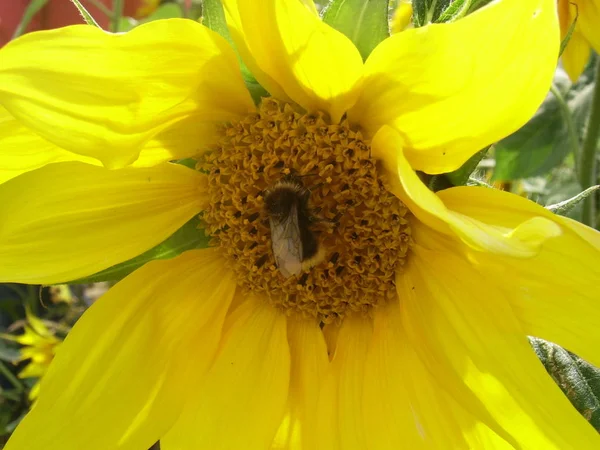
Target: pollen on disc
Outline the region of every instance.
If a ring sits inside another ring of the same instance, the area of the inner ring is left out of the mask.
[[[396,298],[395,273],[403,265],[412,242],[407,209],[395,196],[385,189],[385,184],[370,156],[369,142],[344,119],[339,125],[330,123],[325,114],[308,114],[297,111],[291,105],[268,98],[262,100],[257,112],[223,127],[219,144],[204,156],[198,167],[209,174],[210,205],[201,217],[213,239],[212,245],[219,246],[228,260],[241,288],[258,293],[273,305],[289,314],[300,314],[326,323],[338,320],[350,312],[370,313],[374,307]],[[264,203],[265,192],[289,173],[300,177],[310,193],[309,207],[315,217],[310,228],[317,238],[322,255],[321,262],[293,276],[285,277],[278,269],[273,255],[269,219]]]

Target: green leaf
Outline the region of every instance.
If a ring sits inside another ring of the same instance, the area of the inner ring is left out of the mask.
[[[353,42],[365,60],[376,46],[390,35],[388,17],[389,0],[332,0],[327,6],[323,13],[322,20],[344,34]]]
[[[546,210],[547,209],[556,214],[561,215],[567,215],[575,206],[600,189],[600,185],[596,185],[589,188],[580,193],[573,197],[564,201],[551,205],[546,206]]]
[[[451,4],[451,0],[412,0],[413,14],[413,22],[415,27],[421,27],[434,22]]]
[[[14,39],[22,35],[34,16],[48,3],[48,0],[31,0],[28,5],[24,12],[23,16],[14,33],[12,37]]]
[[[455,21],[471,13],[493,1],[494,0],[413,0],[412,4],[413,8],[413,21],[415,27],[420,27],[432,23],[445,23]]]
[[[78,10],[84,21],[89,25],[95,26],[96,27],[101,28],[99,25],[92,16],[81,3],[79,0],[71,0],[71,1]]]
[[[452,22],[458,19],[463,17],[467,14],[469,9],[471,5],[471,0],[455,0],[449,5],[447,7],[435,20],[436,23],[441,23]]]
[[[561,164],[566,156],[578,148],[589,109],[593,90],[587,85],[591,82],[583,76],[577,84],[571,85],[564,71],[558,70],[554,80],[555,86],[554,94],[549,94],[532,119],[520,129],[495,145],[496,166],[493,180],[512,180],[542,175]]]
[[[469,180],[472,173],[474,172],[481,161],[486,155],[488,151],[489,147],[487,147],[474,155],[458,169],[452,172],[445,174],[454,186],[459,186],[466,185]]]
[[[468,184],[472,180],[471,176],[476,169],[481,160],[484,158],[489,148],[489,147],[478,152],[474,155],[457,170],[449,173],[434,175],[421,174],[420,176],[429,189],[435,192],[456,186],[460,186]]]
[[[470,5],[468,12],[468,14],[469,14],[492,2],[493,0],[471,0]]]
[[[162,243],[155,247],[136,257],[106,269],[91,276],[69,282],[68,284],[86,284],[104,281],[115,281],[120,280],[148,262],[153,260],[162,259],[170,259],[188,250],[207,247],[210,239],[200,227],[200,222],[198,218],[194,218],[187,223]]]
[[[600,369],[588,363],[582,359],[557,345],[538,338],[530,338],[530,342],[539,358],[550,375],[569,399],[574,406],[596,430],[600,431]]]

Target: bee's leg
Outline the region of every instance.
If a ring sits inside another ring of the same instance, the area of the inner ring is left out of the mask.
[[[312,223],[318,223],[320,222],[334,224],[338,224],[340,219],[342,216],[342,212],[336,212],[335,216],[330,219],[319,216],[322,210],[321,206],[310,210],[309,221]]]

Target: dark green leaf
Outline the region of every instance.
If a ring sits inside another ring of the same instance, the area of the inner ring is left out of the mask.
[[[466,15],[471,5],[471,0],[454,0],[435,20],[436,23],[442,23],[451,22],[456,20]]]
[[[590,423],[596,430],[600,431],[600,369],[588,363],[582,359],[557,345],[538,338],[530,338],[531,343],[537,355],[550,375],[569,399],[573,405]]]
[[[413,0],[412,4],[413,10],[413,22],[415,27],[420,27],[435,22],[438,17],[450,6],[452,0]]]
[[[323,13],[323,21],[344,34],[355,44],[364,60],[368,57],[372,50],[382,41],[389,36],[388,13],[389,0],[332,0]]]
[[[468,14],[469,14],[492,2],[494,0],[471,0],[469,10],[468,9]]]
[[[415,27],[420,27],[432,23],[442,23],[451,22],[461,18],[490,3],[492,0],[413,0],[412,4],[413,8],[413,21]]]
[[[489,147],[480,151],[474,155],[458,169],[452,172],[445,174],[454,186],[459,186],[466,185],[472,173],[474,172],[478,165],[485,156],[489,148]]]
[[[511,180],[542,175],[562,163],[565,157],[579,145],[584,125],[590,105],[593,90],[588,79],[582,77],[577,84],[570,86],[567,78],[563,71],[557,71],[557,75],[554,80],[558,95],[549,94],[532,119],[520,129],[495,145],[496,166],[493,178],[497,180]]]
[[[142,254],[125,262],[121,263],[85,278],[72,281],[67,284],[85,284],[104,281],[115,281],[120,280],[148,262],[153,260],[162,259],[170,259],[188,250],[207,247],[210,238],[205,235],[204,230],[199,228],[200,224],[199,219],[195,218],[187,223],[164,242]]]

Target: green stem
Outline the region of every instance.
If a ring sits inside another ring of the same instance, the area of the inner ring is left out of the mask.
[[[576,173],[579,173],[579,160],[581,156],[580,153],[579,137],[574,124],[572,115],[568,105],[564,98],[556,86],[552,84],[550,89],[557,101],[567,127],[568,136],[575,163],[575,167]]]
[[[94,6],[102,12],[103,14],[112,19],[113,16],[113,12],[102,3],[98,0],[87,0],[90,4]]]
[[[585,136],[583,142],[579,168],[579,179],[582,189],[586,189],[596,184],[596,154],[598,138],[600,130],[600,57],[595,69],[595,84],[589,119]],[[582,222],[595,229],[596,209],[596,195],[591,195],[584,200]]]
[[[15,388],[17,392],[23,392],[24,388],[22,384],[16,376],[8,369],[4,363],[0,361],[0,371]]]
[[[123,0],[113,0],[113,11],[111,21],[111,32],[119,32],[119,25],[123,12]]]

